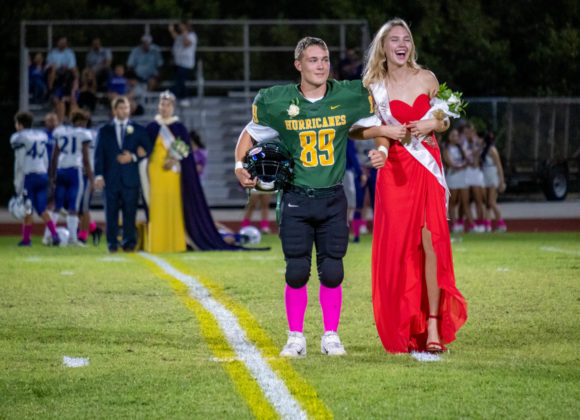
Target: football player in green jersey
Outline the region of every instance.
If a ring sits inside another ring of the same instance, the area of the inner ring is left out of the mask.
[[[322,39],[307,37],[299,41],[295,50],[295,67],[301,74],[300,83],[263,89],[257,94],[252,107],[252,120],[240,135],[235,152],[235,174],[244,188],[255,188],[256,182],[243,165],[246,152],[257,142],[279,138],[289,151],[294,162],[294,179],[282,196],[280,215],[280,237],[286,262],[285,306],[289,329],[288,341],[280,356],[298,357],[306,355],[306,343],[303,333],[303,322],[308,299],[306,286],[310,274],[312,247],[316,243],[316,254],[324,328],[321,343],[321,352],[330,355],[342,355],[346,353],[337,333],[342,303],[343,258],[347,249],[349,231],[347,217],[347,203],[341,183],[345,172],[347,136],[351,125],[366,126],[376,125],[371,97],[360,81],[338,81],[329,79],[330,62],[328,48]],[[386,149],[370,151],[369,156],[374,167],[382,167],[386,159]]]

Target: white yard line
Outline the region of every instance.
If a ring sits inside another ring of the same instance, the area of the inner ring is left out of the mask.
[[[553,252],[562,253],[570,255],[580,255],[580,251],[575,251],[562,249],[554,247],[541,247],[540,249],[544,251]]]
[[[228,342],[235,352],[238,359],[242,361],[260,386],[266,397],[276,411],[282,418],[295,419],[307,419],[307,413],[301,409],[299,404],[289,391],[285,383],[275,374],[254,344],[248,341],[245,332],[241,327],[235,315],[210,296],[210,292],[194,277],[185,274],[179,271],[163,259],[144,252],[139,252],[141,256],[154,263],[167,274],[180,281],[188,287],[193,298],[200,302],[205,309],[213,315],[223,332]]]

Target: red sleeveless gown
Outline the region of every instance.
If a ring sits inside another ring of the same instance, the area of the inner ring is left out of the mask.
[[[422,246],[421,231],[425,223],[432,236],[433,247],[437,256],[437,282],[441,290],[439,331],[442,345],[454,341],[456,331],[465,323],[467,316],[467,303],[455,285],[444,189],[430,172],[408,152],[400,142],[391,140],[388,159],[385,166],[378,171],[376,187],[372,258],[372,292],[375,321],[383,345],[388,352],[395,353],[424,350],[426,345],[429,307],[424,268],[425,260]],[[391,114],[402,124],[419,119],[429,110],[429,96],[422,94],[416,98],[412,106],[397,100],[390,101]],[[433,145],[422,142],[441,168],[441,158],[440,151],[433,137]]]

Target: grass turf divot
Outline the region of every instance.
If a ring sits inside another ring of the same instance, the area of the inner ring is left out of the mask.
[[[227,360],[225,366],[236,386],[258,418],[266,418],[278,417],[273,410],[283,417],[304,418],[306,414],[295,401],[294,396],[306,410],[309,417],[320,418],[332,418],[332,414],[318,398],[315,391],[292,369],[286,360],[277,358],[278,349],[274,346],[271,340],[260,328],[249,312],[245,308],[229,299],[221,289],[207,280],[185,274],[188,270],[182,267],[174,268],[180,265],[172,260],[173,266],[162,259],[146,254],[140,255],[147,260],[147,266],[154,270],[157,275],[168,280],[185,305],[194,312],[199,320],[203,333],[217,360]]]

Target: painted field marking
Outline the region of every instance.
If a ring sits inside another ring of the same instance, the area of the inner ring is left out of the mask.
[[[279,257],[275,256],[251,255],[250,256],[246,255],[242,255],[239,252],[239,255],[232,255],[224,256],[224,260],[251,260],[260,261],[275,260],[279,260]],[[183,260],[209,260],[215,258],[210,255],[187,255],[180,258]]]
[[[173,265],[180,265],[179,261],[169,262],[159,257],[144,253],[138,254],[148,261],[159,276],[168,280],[187,307],[193,311],[200,322],[201,330],[214,354],[214,359],[227,361],[224,365],[241,395],[245,398],[257,418],[279,417],[292,419],[321,418],[334,418],[326,407],[319,399],[314,389],[293,370],[287,360],[278,357],[278,350],[267,335],[259,326],[257,322],[243,306],[232,301],[218,286],[194,276],[186,274],[188,267],[176,269]]]
[[[541,247],[540,249],[544,251],[553,252],[562,253],[570,255],[580,255],[580,251],[574,251],[562,249],[554,247]]]
[[[441,360],[440,356],[437,354],[433,354],[426,352],[411,351],[411,356],[420,362],[440,362]]]
[[[89,364],[89,358],[80,358],[65,356],[63,356],[63,364],[68,367],[81,367],[88,366]]]

